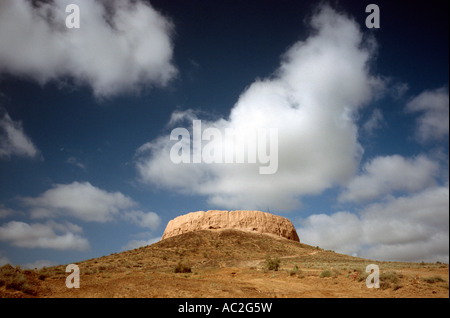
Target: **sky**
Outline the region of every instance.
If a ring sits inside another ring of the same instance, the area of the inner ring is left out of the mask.
[[[131,1],[81,0],[0,0],[0,265],[8,263],[32,268],[77,262],[158,242],[169,220],[188,212],[214,210],[260,210],[289,218],[295,227],[302,243],[377,261],[449,262],[449,29],[448,2],[435,0],[417,4],[406,1],[188,0]],[[73,11],[65,12],[68,4],[79,6],[79,28],[69,28],[65,19],[75,17]],[[379,7],[379,28],[371,26],[374,11],[365,9],[372,2]],[[229,131],[250,138],[242,149]],[[236,159],[241,149],[247,151],[243,161],[225,161],[227,154]],[[251,149],[255,150],[256,161],[251,161]]]

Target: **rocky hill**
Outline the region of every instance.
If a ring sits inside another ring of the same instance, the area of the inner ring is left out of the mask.
[[[206,212],[202,211],[194,212],[179,216],[169,222],[162,237],[164,239],[185,233],[194,231],[203,230],[236,229],[251,232],[270,234],[285,238],[291,240],[299,242],[299,238],[293,224],[286,218],[268,213],[259,211],[248,211],[244,210],[230,211],[210,210]]]

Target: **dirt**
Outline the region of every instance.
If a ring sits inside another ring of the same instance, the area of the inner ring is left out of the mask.
[[[312,298],[449,298],[449,264],[433,263],[419,263],[385,262],[364,259],[341,254],[285,239],[262,234],[256,234],[233,230],[207,230],[182,234],[145,247],[76,263],[80,271],[80,288],[67,288],[65,283],[68,275],[63,265],[35,270],[24,271],[29,286],[27,291],[18,291],[4,286],[0,286],[0,297],[74,298],[72,297],[91,298],[131,297],[136,298],[204,298],[208,297],[219,298]],[[379,265],[380,275],[380,288],[368,288],[365,283],[366,267],[369,263]],[[273,261],[278,260],[279,267],[275,270],[269,270],[267,256]],[[177,264],[182,264],[191,271],[183,273],[174,273]]]

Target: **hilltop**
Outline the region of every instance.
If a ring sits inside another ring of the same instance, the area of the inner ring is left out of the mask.
[[[179,216],[174,219],[169,221],[163,234],[162,239],[168,238],[174,236],[187,232],[208,229],[237,229],[250,232],[263,233],[270,234],[299,242],[299,238],[294,226],[289,220],[283,217],[269,213],[260,211],[238,210],[234,211],[212,210],[207,211],[198,211]]]

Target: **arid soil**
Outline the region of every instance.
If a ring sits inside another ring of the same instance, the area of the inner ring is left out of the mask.
[[[315,297],[330,298],[449,298],[449,264],[433,263],[418,263],[384,262],[353,257],[266,234],[258,234],[235,230],[204,230],[184,234],[166,239],[151,245],[137,249],[76,263],[80,270],[80,288],[67,288],[65,283],[68,275],[63,265],[35,270],[20,270],[20,274],[25,276],[27,288],[6,288],[5,283],[0,288],[0,297],[31,297],[50,298],[81,297],[96,298],[127,297],[150,298],[206,297],[225,298],[243,297],[260,298],[286,297],[291,298]],[[380,288],[366,288],[366,281],[367,274],[365,270],[368,264],[377,264],[380,270]]]

